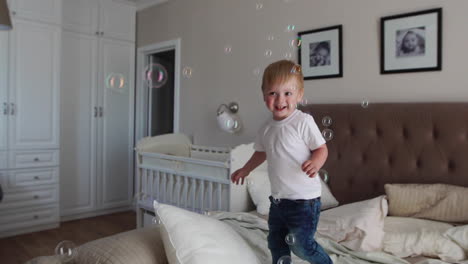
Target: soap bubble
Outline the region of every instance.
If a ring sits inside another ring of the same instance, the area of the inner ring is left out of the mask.
[[[317,172],[318,174],[318,176],[322,178],[322,180],[326,183],[328,183],[329,179],[328,173],[325,169],[321,169]]]
[[[119,73],[109,73],[105,81],[106,87],[108,88],[117,90],[125,88],[126,84],[126,81],[124,75]]]
[[[268,49],[266,50],[265,51],[265,56],[267,57],[271,57],[272,55],[272,50]]]
[[[224,53],[226,54],[230,54],[232,51],[232,46],[230,45],[226,45],[224,48]]]
[[[296,241],[296,239],[294,235],[295,234],[290,233],[288,234],[287,234],[285,238],[285,242],[289,245],[294,245]]]
[[[256,10],[261,10],[263,7],[263,3],[257,3],[256,6]]]
[[[301,37],[296,37],[298,38],[292,39],[289,43],[289,45],[292,47],[300,47],[302,45],[302,41]]]
[[[278,258],[277,264],[292,264],[292,260],[290,256],[282,256],[279,260]]]
[[[76,256],[77,254],[77,250],[76,246],[72,241],[66,240],[61,242],[57,245],[55,249],[55,253],[58,257],[62,263],[68,263],[72,261]]]
[[[300,74],[302,70],[301,67],[302,66],[296,65],[291,68],[291,73],[294,74]],[[307,101],[306,99],[306,103],[307,105]]]
[[[292,54],[291,52],[287,52],[284,54],[284,58],[289,60],[290,59],[291,59],[293,55]]]
[[[322,135],[326,141],[329,141],[333,139],[334,135],[334,134],[333,130],[327,128],[322,131]]]
[[[308,104],[308,100],[305,98],[304,98],[298,103],[303,106],[304,106]]]
[[[331,126],[332,122],[333,122],[331,117],[329,116],[325,116],[322,118],[322,122],[323,126],[327,127]]]
[[[367,100],[363,100],[361,103],[361,107],[364,108],[368,108],[369,104],[369,101]]]
[[[162,65],[158,63],[150,63],[146,68],[144,74],[144,79],[147,83],[149,88],[159,88],[163,86],[167,82],[168,78],[168,73],[166,68]]]
[[[267,35],[267,40],[270,41],[274,40],[274,36],[273,35],[269,35],[268,37]]]
[[[210,211],[206,210],[203,210],[202,214],[206,216],[210,216]]]
[[[295,25],[291,24],[287,25],[285,32],[286,31],[287,32],[291,32],[295,30]]]
[[[157,216],[156,216],[152,218],[152,225],[156,225],[158,226],[162,224],[162,223],[161,219]]]
[[[192,73],[193,71],[191,67],[187,67],[187,66],[183,68],[182,72],[184,77],[186,78],[190,78],[192,77]]]

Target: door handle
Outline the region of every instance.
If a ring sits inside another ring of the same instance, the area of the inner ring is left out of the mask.
[[[10,115],[14,115],[15,113],[15,104],[14,103],[10,103]]]
[[[3,107],[3,113],[4,115],[8,115],[9,111],[8,103],[4,102]]]

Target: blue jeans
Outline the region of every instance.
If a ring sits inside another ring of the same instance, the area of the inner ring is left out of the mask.
[[[292,200],[282,199],[274,201],[270,195],[270,203],[271,201],[268,223],[269,227],[268,242],[268,246],[272,255],[273,264],[277,264],[278,260],[283,256],[290,256],[291,250],[300,258],[314,264],[332,264],[333,262],[321,246],[315,241],[314,236],[316,231],[320,213],[321,202],[320,197],[309,200]],[[293,234],[295,242],[288,245],[285,239],[288,234]]]

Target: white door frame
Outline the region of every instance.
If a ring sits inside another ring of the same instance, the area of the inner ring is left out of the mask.
[[[174,88],[174,112],[173,129],[174,133],[179,133],[179,119],[180,75],[181,58],[180,54],[181,48],[181,38],[171,40],[148,45],[137,49],[137,77],[136,90],[137,94],[136,103],[135,144],[143,137],[147,136],[147,127],[146,123],[147,117],[148,101],[145,97],[148,93],[148,87],[144,84],[143,75],[146,59],[148,55],[174,49],[175,51]]]

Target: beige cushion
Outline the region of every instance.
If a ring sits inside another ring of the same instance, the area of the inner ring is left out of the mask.
[[[165,253],[163,244],[160,236],[158,227],[149,227],[125,232],[89,242],[82,245],[77,248],[77,255],[74,264],[89,264],[93,263],[106,264],[120,264],[124,263],[141,264],[167,264],[168,262]],[[61,263],[56,256],[50,256],[48,257],[39,257],[29,261],[29,264],[41,263],[48,264],[57,264]]]
[[[394,216],[399,216],[429,219],[446,222],[468,222],[468,210],[461,210],[461,208],[468,208],[468,188],[453,185],[441,184],[385,184],[385,189],[389,204],[389,215]]]

